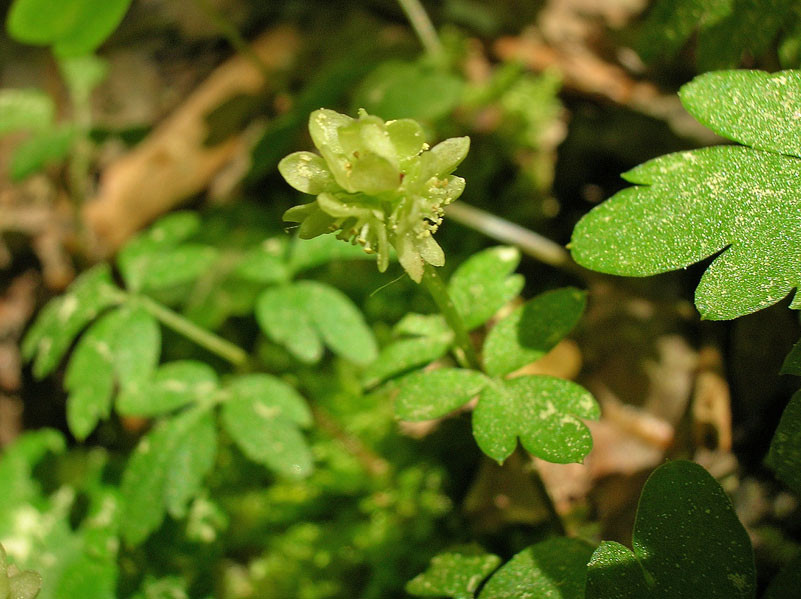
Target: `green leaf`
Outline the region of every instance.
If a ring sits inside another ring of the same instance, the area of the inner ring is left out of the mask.
[[[69,155],[75,138],[75,129],[70,125],[40,131],[15,148],[10,162],[9,173],[12,180],[16,182],[21,180],[44,169],[47,165],[61,161]]]
[[[131,289],[137,291],[141,290],[148,278],[158,280],[163,276],[158,274],[154,276],[149,273],[153,266],[162,271],[166,270],[158,264],[162,256],[177,247],[184,241],[193,235],[200,227],[200,219],[197,214],[186,211],[182,211],[171,214],[160,219],[147,230],[136,236],[121,249],[117,257],[117,264],[127,286]],[[171,277],[169,271],[166,276]]]
[[[492,376],[503,376],[541,358],[569,333],[577,324],[584,310],[586,303],[586,293],[577,289],[569,287],[542,293],[514,311],[495,326],[488,335],[483,349],[486,372]]]
[[[218,378],[216,372],[205,363],[189,360],[180,360],[161,365],[154,373],[151,380],[136,391],[126,390],[121,393],[117,401],[117,408],[122,414],[141,416],[153,416],[169,412],[188,404],[210,400],[218,389]]]
[[[323,351],[322,341],[306,309],[306,297],[302,289],[295,285],[286,285],[268,289],[259,296],[255,310],[256,319],[263,332],[274,342],[285,346],[289,352],[302,362],[315,363],[321,359]]]
[[[756,589],[755,570],[751,543],[728,498],[718,483],[699,465],[684,461],[674,461],[657,468],[645,484],[639,503],[633,534],[633,553],[616,544],[603,544],[593,557],[588,570],[587,599],[694,599],[701,597],[712,599],[753,599]],[[639,574],[633,564],[633,558],[639,561],[646,574]],[[622,577],[613,576],[614,571],[624,573]]]
[[[363,384],[366,388],[370,388],[388,379],[418,367],[426,365],[443,356],[447,352],[453,341],[453,333],[448,331],[439,335],[433,336],[398,340],[383,348],[376,359],[369,366],[366,370],[363,377]]]
[[[524,285],[525,281],[522,275],[511,275],[520,262],[520,252],[514,247],[497,247],[485,250],[472,256],[455,271],[449,282],[448,289],[452,299],[462,317],[467,328],[473,329],[485,323],[505,305],[519,294]]]
[[[479,393],[490,382],[482,373],[470,370],[453,368],[444,368],[427,372],[423,371],[413,373],[398,381],[399,391],[395,405],[396,416],[403,420],[414,421],[431,420],[445,415],[462,406]]]
[[[103,310],[119,302],[119,292],[112,282],[109,266],[105,265],[98,265],[81,274],[68,289],[65,294],[51,301],[41,312],[23,340],[22,347],[22,355],[27,361],[35,358],[33,371],[36,378],[42,378],[51,372],[58,364],[77,334]]]
[[[473,599],[475,591],[484,579],[497,568],[501,561],[498,556],[484,552],[480,547],[468,547],[436,555],[431,561],[427,570],[407,583],[406,590],[409,594],[424,597],[441,597],[446,596],[455,599]]]
[[[311,363],[318,361],[322,354],[321,339],[335,354],[359,364],[366,364],[374,360],[377,354],[377,346],[372,333],[358,309],[347,296],[330,286],[311,281],[303,281],[295,284],[267,289],[257,300],[256,317],[262,330],[274,341],[283,345],[300,360]]]
[[[134,392],[143,387],[150,378],[158,363],[161,347],[161,331],[157,320],[143,308],[137,305],[123,306],[118,311],[120,319],[117,326],[113,348],[116,375],[120,385],[125,390]]]
[[[445,71],[420,63],[392,61],[383,63],[368,76],[357,91],[355,102],[369,112],[380,116],[385,119],[395,119],[412,118],[432,121],[443,117],[453,110],[461,98],[463,83],[461,79]]]
[[[517,554],[491,577],[479,594],[479,599],[519,599],[523,597],[565,599],[584,599],[584,592],[586,573],[586,565],[592,553],[592,547],[584,541],[563,537],[557,537],[536,544]]]
[[[50,128],[54,120],[55,108],[53,101],[46,93],[37,89],[5,89],[0,91],[0,136],[10,132],[27,130],[32,131],[41,131]]]
[[[791,398],[782,415],[778,426],[772,440],[767,458],[768,465],[776,472],[777,476],[791,488],[796,494],[801,495],[801,391],[797,391]]]
[[[706,271],[696,291],[695,302],[703,318],[718,320],[735,318],[775,304],[801,285],[801,259],[796,216],[799,205],[797,181],[801,173],[801,163],[797,158],[771,153],[775,151],[797,155],[801,147],[793,111],[785,101],[798,93],[798,74],[783,72],[771,76],[762,72],[735,72],[713,73],[698,78],[682,89],[682,100],[689,111],[720,132],[738,141],[752,143],[771,152],[735,146],[716,147],[662,156],[625,173],[625,179],[640,186],[623,190],[587,214],[575,227],[571,248],[574,257],[581,265],[604,272],[632,276],[646,276],[685,267],[720,252]],[[801,300],[797,296],[791,307],[801,307]]]
[[[121,521],[121,534],[128,544],[137,545],[159,527],[168,508],[173,513],[182,513],[185,502],[200,490],[200,483],[214,462],[208,457],[217,451],[208,449],[215,446],[216,435],[209,435],[209,428],[214,431],[213,414],[208,408],[189,410],[173,418],[163,420],[141,440],[128,462],[122,478],[121,491],[123,502],[123,515]],[[200,453],[197,457],[186,454],[195,449]]]
[[[646,580],[646,574],[633,552],[619,543],[604,540],[594,552],[591,559],[587,565],[588,571],[586,594],[588,598],[607,599],[637,599],[649,597],[649,586]]]
[[[42,45],[52,45],[55,53],[64,56],[75,56],[89,53],[99,46],[117,27],[127,10],[131,0],[106,0],[99,2],[92,0],[61,0],[56,3],[45,0],[15,0],[9,11],[7,19],[7,30],[11,36],[19,42]]]
[[[288,281],[290,277],[290,271],[284,260],[286,252],[286,241],[282,238],[269,238],[255,248],[247,252],[242,258],[235,271],[236,275],[246,280],[264,284],[280,283]]]
[[[216,260],[218,256],[218,252],[215,248],[204,245],[187,243],[164,251],[158,254],[149,255],[146,260],[142,260],[138,265],[142,270],[139,277],[139,289],[146,291],[166,289],[191,282],[208,270]]]
[[[581,418],[595,420],[600,417],[600,409],[591,394],[578,384],[554,377],[541,375],[520,377],[509,380],[495,380],[482,390],[472,421],[473,433],[477,443],[484,453],[501,463],[515,450],[518,437],[527,451],[549,462],[562,463],[581,462],[592,447],[592,436]]]
[[[107,418],[110,413],[115,379],[113,350],[120,318],[118,309],[99,318],[80,339],[71,357],[66,373],[64,384],[69,393],[67,404],[67,421],[71,432],[78,440],[84,440],[95,427],[100,419]]]
[[[760,150],[794,156],[801,156],[801,133],[797,124],[799,118],[797,108],[786,99],[801,97],[801,71],[788,70],[773,74],[752,70],[739,70],[708,73],[697,77],[682,87],[679,95],[685,108],[703,124],[723,137]],[[719,98],[726,98],[722,103]]]
[[[799,553],[774,577],[764,595],[762,599],[793,599],[798,595],[798,591],[801,586],[801,553]]]
[[[787,356],[786,356],[781,368],[780,374],[787,374],[801,376],[801,341],[798,341],[793,347]]]
[[[29,431],[24,433],[3,449],[0,459],[0,478],[3,482],[3,491],[0,495],[0,520],[9,515],[19,505],[32,502],[40,492],[40,488],[33,475],[33,468],[49,453],[62,454],[66,448],[66,443],[63,435],[58,430],[44,428],[33,431]]]
[[[331,286],[311,281],[302,281],[296,285],[307,298],[306,308],[317,330],[327,346],[336,354],[357,364],[368,364],[376,358],[378,352],[376,342],[372,332],[365,322],[361,312],[346,295]]]
[[[227,389],[230,395],[223,405],[222,416],[225,428],[246,456],[285,476],[299,478],[307,476],[312,470],[312,456],[306,441],[298,429],[311,425],[311,414],[303,398],[294,389],[279,379],[265,374],[256,374],[239,377],[229,384]]]

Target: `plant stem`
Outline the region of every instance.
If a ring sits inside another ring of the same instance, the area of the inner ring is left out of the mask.
[[[530,230],[495,215],[463,203],[456,203],[447,207],[446,212],[447,217],[466,226],[478,231],[491,238],[504,243],[509,243],[517,247],[526,254],[541,262],[586,277],[590,273],[574,262],[566,249],[555,242]]]
[[[398,0],[398,1],[426,51],[433,59],[440,59],[444,56],[444,51],[435,29],[425,9],[419,0]]]
[[[146,296],[140,295],[136,299],[144,309],[166,326],[238,368],[244,367],[248,361],[248,355],[242,348],[195,324],[183,316]]]
[[[425,264],[422,282],[432,297],[455,336],[457,359],[463,367],[479,370],[481,369],[475,350],[463,320],[451,298],[443,281],[433,266]]]

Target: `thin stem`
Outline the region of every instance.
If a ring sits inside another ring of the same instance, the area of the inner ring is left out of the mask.
[[[195,4],[218,29],[222,35],[237,52],[249,60],[262,74],[266,82],[270,79],[271,71],[258,55],[254,52],[247,40],[243,37],[235,25],[220,11],[206,0],[193,0]]]
[[[456,345],[456,357],[463,367],[480,370],[480,364],[470,337],[463,320],[451,298],[443,281],[434,267],[426,263],[423,275],[422,282],[434,300],[449,326],[454,333]]]
[[[136,296],[136,300],[140,302],[141,306],[164,325],[187,338],[207,350],[232,364],[236,367],[240,368],[246,365],[248,361],[248,355],[242,348],[195,324],[183,316],[146,296]]]
[[[590,273],[574,262],[566,249],[549,239],[530,230],[492,214],[460,202],[447,207],[446,211],[447,217],[480,232],[489,237],[501,242],[513,244],[526,254],[546,264],[572,272],[586,277]]]
[[[398,1],[426,51],[432,58],[439,59],[444,55],[444,49],[433,25],[425,9],[422,5],[419,0],[398,0]]]

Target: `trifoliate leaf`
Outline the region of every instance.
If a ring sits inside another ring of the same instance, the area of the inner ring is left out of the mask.
[[[109,0],[99,3],[89,0],[64,0],[54,4],[48,0],[15,0],[10,9],[7,20],[7,29],[12,38],[24,43],[47,45],[52,45],[56,54],[64,56],[76,56],[88,53],[97,48],[113,31],[121,21],[127,10],[131,0]]]
[[[473,433],[477,443],[484,453],[501,463],[517,448],[517,437],[527,451],[549,462],[562,463],[581,462],[592,447],[592,436],[581,418],[594,420],[600,418],[600,409],[591,394],[577,383],[545,375],[521,377],[509,380],[496,379],[484,387],[473,415]]]
[[[312,469],[312,457],[308,446],[298,427],[308,427],[312,421],[311,413],[302,396],[292,387],[277,378],[264,374],[240,376],[228,385],[227,392],[230,396],[223,405],[222,416],[224,427],[246,456],[283,475],[295,478],[307,476]]]
[[[796,494],[801,495],[801,391],[794,394],[785,409],[772,439],[767,459],[768,465],[776,472],[777,476],[791,488]]]
[[[640,500],[634,527],[632,552],[617,544],[602,544],[590,562],[588,570],[587,599],[694,599],[700,596],[716,599],[751,599],[755,596],[756,584],[753,553],[748,535],[740,522],[727,496],[718,483],[700,466],[691,462],[674,461],[657,468],[645,484]],[[638,560],[645,574],[634,568],[632,559]],[[623,577],[612,576],[612,572],[623,572]]]
[[[53,122],[55,113],[55,107],[51,98],[41,90],[35,89],[5,89],[0,91],[0,135],[16,131],[39,131],[49,129]]]
[[[59,162],[67,157],[72,147],[75,136],[75,129],[68,125],[38,132],[15,148],[10,161],[9,174],[12,180],[16,182],[40,171],[50,164]]]
[[[212,412],[206,408],[194,408],[174,417],[162,421],[142,439],[131,456],[122,478],[123,515],[121,521],[121,532],[124,539],[131,545],[139,544],[162,523],[167,507],[173,512],[181,512],[178,506],[200,490],[200,483],[213,463],[209,458],[209,427],[214,428]],[[196,447],[203,455],[191,458],[186,452]]]
[[[576,226],[571,244],[572,255],[580,264],[598,271],[629,276],[646,276],[681,268],[721,252],[706,271],[696,291],[695,303],[703,318],[718,320],[735,318],[775,304],[801,285],[801,258],[797,222],[798,206],[797,181],[801,173],[801,143],[794,111],[787,99],[799,95],[799,74],[791,72],[766,73],[737,71],[702,75],[682,89],[681,96],[685,107],[703,122],[736,141],[751,143],[770,152],[735,146],[716,147],[667,155],[643,164],[623,176],[639,186],[623,190],[587,214]],[[801,301],[797,296],[791,307],[801,307]]]
[[[169,412],[188,404],[211,399],[218,388],[218,378],[216,372],[205,363],[189,360],[181,360],[160,365],[149,381],[136,390],[123,390],[116,402],[119,413],[138,416],[153,416]]]
[[[548,352],[572,330],[578,322],[586,306],[586,293],[574,288],[563,288],[540,294],[515,310],[500,322],[490,331],[483,348],[486,371],[492,376],[503,376],[541,358]]]
[[[426,372],[422,371],[410,374],[398,382],[399,392],[396,400],[395,409],[397,417],[403,420],[416,421],[428,420],[441,417],[462,406],[481,391],[489,382],[486,376],[477,371],[454,368],[445,368]]]
[[[65,294],[51,301],[42,311],[26,335],[22,345],[22,355],[27,361],[35,358],[33,371],[36,378],[42,378],[51,372],[57,365],[77,334],[103,310],[119,302],[119,290],[113,285],[109,267],[105,265],[98,265],[81,274],[68,289]]]
[[[427,570],[407,583],[406,590],[409,594],[422,597],[449,597],[453,599],[473,599],[475,591],[484,579],[497,568],[501,561],[498,556],[484,552],[481,548],[468,546],[462,549],[451,551],[437,555],[431,561]]]
[[[316,362],[322,355],[321,339],[335,354],[359,364],[367,364],[376,358],[377,348],[372,332],[366,324],[360,312],[349,298],[331,286],[311,281],[302,281],[297,283],[268,289],[258,299],[256,310],[256,318],[263,331],[274,341],[283,345],[301,361]]]
[[[586,565],[592,553],[592,547],[584,541],[563,537],[557,537],[538,543],[519,553],[497,571],[481,590],[478,599],[519,599],[523,597],[565,599],[584,599],[584,591],[586,575]]]
[[[514,247],[497,247],[488,249],[473,255],[455,271],[448,284],[449,293],[467,328],[473,329],[485,323],[501,308],[519,294],[525,283],[523,275],[510,275],[520,262],[520,252]]]
[[[780,373],[801,376],[801,341],[800,341],[794,345],[794,346],[786,357],[782,365]]]

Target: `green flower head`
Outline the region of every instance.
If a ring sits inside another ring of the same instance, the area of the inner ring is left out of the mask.
[[[312,139],[320,155],[309,152],[295,152],[279,162],[279,170],[289,184],[300,191],[317,196],[314,202],[293,207],[284,214],[284,221],[300,223],[299,237],[307,239],[336,231],[338,238],[363,246],[366,253],[377,253],[379,270],[383,272],[388,267],[390,246],[394,247],[400,263],[414,281],[420,282],[425,262],[435,266],[444,265],[444,253],[433,237],[442,220],[445,207],[460,196],[464,188],[464,180],[451,174],[468,153],[469,137],[450,138],[431,148],[425,143],[422,128],[415,120],[403,119],[386,122],[361,110],[357,119],[326,109],[319,109],[310,114],[309,128]]]
[[[41,586],[41,577],[37,573],[30,571],[24,571],[20,572],[15,566],[7,563],[5,550],[0,544],[0,599],[34,599],[38,593]]]

